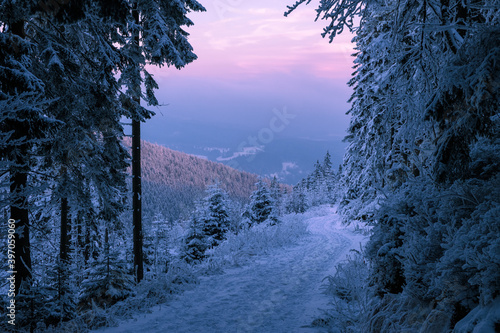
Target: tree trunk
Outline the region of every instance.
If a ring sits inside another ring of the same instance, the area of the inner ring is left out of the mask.
[[[62,265],[66,264],[69,258],[68,256],[69,250],[69,234],[71,226],[70,227],[69,212],[68,202],[67,198],[61,198],[61,215],[60,238],[60,256],[59,256]]]
[[[29,225],[28,200],[24,192],[27,184],[28,173],[24,170],[16,169],[11,172],[11,184],[10,189],[12,197],[11,212],[11,219],[16,220],[16,243],[15,252],[16,256],[14,270],[16,272],[15,287],[15,294],[18,295],[20,290],[21,284],[25,281],[29,282],[31,279],[31,264],[30,241]],[[26,163],[19,157],[16,162],[21,163]]]
[[[135,268],[137,282],[140,282],[143,278],[143,244],[142,221],[142,206],[141,197],[142,193],[141,182],[141,173],[140,132],[140,121],[133,118],[132,121],[132,180],[133,202],[133,236],[134,258],[134,270]],[[133,15],[136,24],[139,24],[139,13],[135,8],[133,11]],[[137,48],[139,48],[139,35],[137,34],[134,38]],[[140,104],[140,97],[133,98],[137,104]],[[140,92],[140,86],[135,88]]]
[[[133,232],[134,254],[134,266],[136,273],[137,282],[140,282],[143,278],[143,244],[142,221],[142,207],[141,196],[142,192],[141,185],[140,135],[140,122],[136,120],[132,120],[132,162],[133,212]]]
[[[69,217],[69,207],[67,198],[61,198],[61,214],[60,237],[60,250],[59,257],[58,280],[58,298],[60,302],[61,310],[61,320],[64,320],[67,316],[67,312],[72,310],[66,308],[67,306],[67,299],[69,291],[68,286],[70,274],[69,262],[70,238],[69,238],[71,227],[71,221]]]
[[[108,228],[106,228],[105,231],[105,238],[104,242],[106,262],[106,274],[109,279],[111,273],[110,268],[110,250],[109,237]]]

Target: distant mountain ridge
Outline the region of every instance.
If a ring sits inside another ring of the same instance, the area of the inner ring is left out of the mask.
[[[234,199],[241,201],[246,201],[255,189],[255,183],[260,179],[258,175],[234,169],[226,165],[170,149],[160,145],[141,140],[141,157],[143,192],[143,209],[145,217],[153,218],[160,213],[166,218],[173,220],[186,217],[186,214],[194,208],[194,202],[203,196],[205,187],[216,182]],[[131,138],[127,137],[123,141],[126,147],[131,147]]]
[[[188,186],[198,187],[203,189],[208,185],[218,181],[222,187],[232,196],[240,198],[247,198],[255,188],[254,184],[258,181],[258,176],[250,173],[234,169],[221,163],[213,162],[205,159],[167,148],[163,146],[141,140],[142,174],[143,180],[162,184],[176,188],[180,188]]]

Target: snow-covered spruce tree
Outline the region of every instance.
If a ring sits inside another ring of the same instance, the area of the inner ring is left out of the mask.
[[[367,331],[397,331],[421,328],[434,329],[433,325],[451,328],[475,306],[487,306],[498,296],[497,287],[485,273],[498,279],[498,257],[489,253],[496,243],[492,236],[498,228],[498,199],[484,192],[497,186],[498,169],[492,172],[497,163],[491,149],[499,136],[495,122],[498,117],[500,67],[495,60],[499,55],[499,1],[421,1],[350,2],[320,1],[318,16],[331,21],[323,33],[332,39],[346,27],[356,33],[356,70],[351,84],[354,88],[350,113],[352,118],[347,139],[350,144],[345,157],[342,176],[346,191],[341,208],[346,220],[367,218],[376,224],[367,252],[371,262],[373,287],[380,293],[401,292],[395,297],[382,297],[380,307],[375,307]],[[414,322],[398,319],[415,309],[409,304],[422,304],[425,309]],[[435,311],[428,308],[429,302],[436,302]],[[310,1],[297,1],[292,10],[302,3]],[[356,27],[357,15],[361,24]]]
[[[30,19],[34,4],[27,1],[23,2],[3,0],[0,4],[0,25],[3,29],[0,33],[0,157],[1,187],[9,189],[10,193],[5,197],[6,201],[1,203],[10,207],[10,217],[16,221],[16,246],[17,260],[15,264],[17,275],[15,286],[17,295],[22,283],[31,284],[31,262],[29,204],[29,195],[33,190],[29,185],[29,177],[36,160],[38,145],[45,136],[44,129],[53,122],[46,114],[46,99],[44,82],[32,73],[38,52],[35,44],[27,37],[26,32],[25,22]]]
[[[307,200],[307,196],[306,193],[307,189],[306,185],[306,181],[304,179],[293,187],[292,192],[288,195],[288,201],[286,206],[288,213],[304,213],[309,207]]]
[[[43,321],[46,326],[56,326],[61,322],[69,320],[76,316],[77,305],[76,304],[78,294],[76,288],[72,274],[72,271],[76,266],[70,264],[68,260],[62,260],[58,259],[55,264],[44,268],[47,275],[46,281],[39,281],[38,286],[34,288],[33,297],[42,298],[36,301],[40,302],[37,306],[37,311],[41,312],[29,319],[31,320],[38,321]],[[28,299],[27,302],[33,302],[33,299]],[[42,312],[46,312],[41,316]]]
[[[333,203],[335,200],[336,192],[335,194],[336,184],[338,182],[338,178],[333,169],[333,166],[331,160],[331,156],[328,150],[324,158],[321,166],[323,182],[321,186],[321,190],[325,195],[325,200],[330,203]]]
[[[168,262],[168,251],[167,247],[168,229],[168,221],[160,214],[155,217],[151,223],[145,224],[144,251],[144,256],[145,272],[152,277],[157,277],[162,273],[166,272]]]
[[[52,13],[42,13],[40,7],[36,7],[34,3],[13,3],[4,0],[1,7],[7,9],[4,16],[1,20],[6,28],[2,33],[2,41],[6,36],[11,40],[13,51],[12,55],[17,56],[23,61],[15,63],[9,60],[9,55],[1,58],[8,61],[2,68],[7,76],[2,79],[2,91],[6,93],[7,101],[10,106],[10,114],[2,125],[2,133],[9,134],[2,154],[7,167],[14,146],[17,151],[17,168],[23,168],[24,176],[15,178],[31,179],[30,183],[46,189],[48,183],[64,186],[68,185],[66,174],[55,171],[61,164],[56,167],[47,157],[53,158],[54,144],[63,141],[56,128],[64,126],[64,120],[59,115],[63,109],[59,106],[64,105],[66,114],[79,108],[70,101],[75,101],[87,89],[82,89],[81,82],[90,78],[80,74],[83,67],[75,57],[75,43],[73,38],[73,44],[62,36],[63,26],[71,31],[71,25],[76,24],[80,14],[72,15],[68,12],[54,20]],[[60,203],[56,206],[61,207],[60,256],[56,277],[61,288],[55,288],[58,292],[63,293],[70,290],[62,280],[69,277],[68,270],[63,267],[67,261],[67,235],[64,231],[69,230],[67,199],[58,196],[58,189],[53,187],[51,191]],[[18,283],[26,279],[26,268],[28,277],[33,271],[32,262],[30,229],[40,227],[40,221],[35,220],[25,226],[22,218],[18,224],[18,231],[24,233],[17,243],[20,255],[18,263],[26,263],[18,268]],[[26,111],[40,109],[40,102],[36,98],[45,100],[45,107],[39,121],[32,116],[26,118]],[[24,86],[36,89],[36,93],[25,94],[21,88],[16,86],[14,81],[23,77],[32,83],[25,82]],[[20,207],[16,200],[10,202],[15,213],[23,212],[28,217],[27,199],[24,206]],[[38,207],[41,193],[32,189],[30,195],[33,201],[32,207]],[[74,295],[64,295],[60,294],[46,301],[59,301],[71,305],[64,299],[72,299]],[[24,110],[13,102],[17,99],[25,99]],[[60,312],[65,313],[60,319],[66,319],[73,310]],[[79,116],[78,121],[85,125],[85,117]],[[15,89],[12,97],[8,97],[10,88]],[[17,40],[9,37],[16,30]],[[19,305],[32,303],[20,300],[18,296]],[[23,309],[21,305],[18,310],[30,313],[29,309]],[[92,133],[93,129],[88,127],[86,133]],[[16,73],[8,73],[17,66]],[[18,135],[24,136],[22,140],[16,139]],[[27,154],[19,152],[26,149]],[[36,322],[35,318],[31,318],[31,322]],[[18,187],[15,180],[12,184]],[[1,50],[9,51],[7,47]],[[28,292],[24,294],[30,297]]]
[[[206,191],[206,195],[202,202],[202,207],[200,210],[200,218],[203,225],[203,232],[207,237],[206,242],[208,247],[213,247],[218,245],[226,238],[226,234],[230,227],[230,222],[228,215],[226,204],[227,200],[228,200],[226,192],[220,188],[221,187],[217,184],[207,186]]]
[[[111,17],[103,15],[98,3],[93,3],[74,10],[77,15],[57,18],[58,13],[44,15],[30,25],[30,36],[37,41],[41,54],[35,73],[43,79],[46,85],[46,93],[50,96],[58,96],[50,104],[49,113],[58,121],[50,129],[50,142],[45,146],[44,171],[53,175],[55,180],[50,192],[60,211],[61,222],[59,231],[60,247],[58,264],[57,285],[62,287],[56,289],[59,294],[50,301],[57,302],[53,307],[62,309],[61,314],[74,312],[63,309],[73,305],[65,299],[73,299],[77,295],[66,295],[71,290],[63,286],[70,285],[71,278],[69,267],[77,267],[71,273],[82,276],[89,258],[87,252],[81,266],[71,266],[70,258],[79,258],[68,254],[71,230],[75,229],[76,238],[80,238],[81,224],[86,224],[84,231],[89,233],[89,240],[84,246],[88,247],[95,243],[90,241],[91,232],[98,220],[105,221],[113,230],[124,204],[126,160],[128,156],[121,144],[122,129],[119,116],[123,113],[118,99],[119,89],[113,70],[118,66],[119,50],[109,46],[107,37],[114,25],[109,23]],[[67,315],[61,315],[63,319],[69,319]]]
[[[277,217],[282,215],[283,211],[283,192],[279,183],[276,177],[275,175],[271,181],[269,188],[269,194],[273,203],[273,210],[272,214]]]
[[[300,181],[294,189],[296,193],[291,195],[289,199],[289,204],[301,206],[302,194],[304,195],[307,206],[317,206],[322,204],[333,203],[335,200],[335,192],[337,189],[337,178],[332,168],[331,157],[328,150],[322,162],[316,161],[313,172]],[[296,207],[291,210],[297,212]],[[301,208],[297,210],[303,210]]]
[[[323,187],[323,183],[324,179],[323,176],[323,172],[321,164],[318,159],[314,165],[314,169],[312,173],[306,177],[308,203],[312,206],[317,206],[323,203],[325,193],[322,193]]]
[[[323,177],[333,177],[334,174],[333,167],[331,160],[331,156],[328,150],[327,151],[324,157],[321,167],[322,167]]]
[[[184,244],[182,250],[181,258],[185,260],[186,262],[195,264],[200,262],[204,259],[205,255],[205,251],[207,248],[207,236],[205,235],[203,221],[200,217],[200,213],[197,209],[191,217],[188,228],[187,232],[184,238]]]
[[[329,203],[333,203],[335,200],[335,186],[337,181],[336,176],[332,168],[331,157],[328,150],[321,164],[318,160],[315,164],[313,172],[306,177],[308,202],[313,206]]]
[[[349,143],[343,164],[343,174],[341,180],[345,188],[340,207],[345,221],[353,219],[367,219],[373,216],[373,209],[379,198],[384,193],[382,189],[388,182],[384,179],[384,171],[386,167],[386,156],[390,151],[395,131],[394,127],[398,116],[393,109],[388,110],[384,107],[391,104],[391,92],[388,87],[386,71],[391,64],[390,50],[391,44],[375,43],[373,41],[386,36],[389,30],[391,17],[386,5],[380,4],[373,4],[364,8],[360,26],[354,38],[357,50],[354,75],[349,84],[355,89],[350,99],[352,106],[348,112],[351,116],[351,120],[345,140]],[[377,15],[375,20],[369,15]]]
[[[253,192],[250,198],[251,201],[248,207],[248,217],[253,225],[262,223],[269,219],[271,224],[277,224],[277,215],[272,213],[275,211],[274,205],[275,205],[274,201],[271,197],[267,184],[261,179],[255,184],[257,189]]]
[[[133,294],[135,282],[131,271],[126,268],[127,264],[119,259],[119,254],[117,249],[111,249],[108,230],[104,230],[104,250],[96,260],[91,260],[89,267],[84,271],[84,280],[82,281],[78,304],[80,310],[90,309],[94,304],[100,307],[107,307]]]
[[[87,17],[71,23],[45,22],[46,26],[57,25],[57,32],[35,35],[43,49],[42,58],[46,64],[41,70],[47,82],[49,93],[53,95],[59,94],[59,98],[50,105],[51,114],[60,122],[52,128],[53,143],[49,146],[46,160],[57,179],[57,183],[52,192],[55,200],[61,202],[61,226],[60,231],[61,249],[68,247],[69,236],[72,226],[72,217],[82,219],[84,211],[95,211],[97,215],[87,223],[94,223],[99,218],[107,222],[111,229],[123,207],[125,188],[125,174],[127,153],[121,144],[122,129],[119,122],[121,111],[117,98],[118,86],[109,59],[118,58],[118,49],[109,49],[104,36],[113,27],[103,22],[98,27],[95,16],[88,14]],[[83,46],[91,60],[82,61],[74,51]],[[42,29],[43,20],[39,20],[39,29]],[[65,261],[63,252],[61,251],[61,260]]]
[[[248,227],[247,219],[243,217],[242,211],[243,212],[245,211],[246,205],[243,200],[237,199],[233,197],[233,199],[227,200],[226,206],[228,214],[228,218],[230,221],[229,232],[236,234],[238,234],[240,230],[244,229]]]
[[[27,285],[21,289],[21,290],[16,301],[16,309],[23,309],[16,314],[16,327],[20,327],[34,331],[38,327],[49,327],[60,321],[57,317],[60,313],[59,309],[56,308],[54,300],[58,291],[50,285],[49,279],[53,280],[52,273],[57,271],[55,270],[49,270],[47,273],[47,279],[33,280],[31,285]],[[7,327],[6,323],[2,323],[0,326],[6,333],[12,330],[10,323]]]

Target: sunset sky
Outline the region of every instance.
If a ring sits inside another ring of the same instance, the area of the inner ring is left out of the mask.
[[[320,140],[333,137],[343,137],[348,124],[348,102],[351,91],[347,84],[352,71],[352,36],[348,33],[338,36],[332,44],[320,36],[326,21],[314,22],[316,3],[306,6],[302,6],[288,17],[284,17],[286,6],[292,4],[293,0],[256,0],[252,1],[234,0],[210,0],[201,2],[208,10],[204,13],[189,13],[195,25],[187,29],[190,34],[189,40],[199,58],[181,70],[166,67],[152,70],[160,86],[157,96],[163,106],[152,109],[158,114],[144,125],[143,137],[148,140],[168,145],[168,139],[162,137],[162,126],[173,119],[202,122],[208,127],[214,125],[241,129],[242,133],[251,132],[267,126],[273,115],[273,109],[285,109],[296,116],[283,135],[306,137]]]

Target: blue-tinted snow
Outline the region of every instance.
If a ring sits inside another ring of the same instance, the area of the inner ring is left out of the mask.
[[[321,292],[323,279],[334,272],[335,265],[345,258],[351,248],[359,249],[360,243],[366,241],[363,237],[353,231],[354,227],[342,226],[335,208],[324,206],[302,215],[309,231],[295,245],[282,247],[267,254],[257,254],[243,266],[226,268],[224,273],[201,277],[199,284],[166,304],[155,307],[150,314],[137,315],[134,319],[120,323],[119,327],[103,329],[97,332],[191,332],[319,332],[316,328],[308,327],[315,318],[321,317],[322,313],[321,309],[327,309],[329,298]]]

